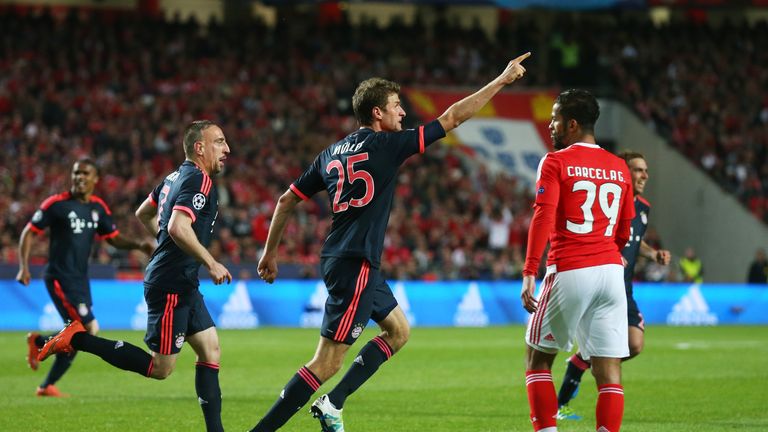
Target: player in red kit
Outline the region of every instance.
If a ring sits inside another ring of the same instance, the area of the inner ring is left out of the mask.
[[[521,297],[523,307],[532,314],[526,330],[527,356],[526,384],[534,431],[556,432],[557,399],[551,373],[552,364],[558,351],[570,351],[574,340],[578,343],[582,356],[592,361],[592,368],[599,390],[596,412],[597,432],[618,432],[622,421],[624,400],[620,377],[621,359],[629,355],[627,343],[627,307],[621,251],[629,238],[631,221],[634,216],[632,180],[624,161],[595,144],[594,126],[599,114],[599,107],[593,95],[583,90],[567,90],[559,95],[553,106],[550,129],[555,151],[544,156],[537,172],[535,211],[530,226]],[[536,274],[548,239],[550,243],[546,274],[538,297],[534,297]]]

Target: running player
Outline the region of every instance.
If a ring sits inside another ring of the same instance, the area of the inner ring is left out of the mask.
[[[523,76],[525,69],[520,63],[531,54],[527,53],[509,62],[500,75],[477,92],[452,105],[437,119],[416,129],[402,130],[401,121],[406,114],[401,105],[398,84],[379,78],[366,79],[358,86],[352,99],[353,110],[361,128],[325,149],[280,198],[274,212],[264,252],[258,267],[260,277],[271,284],[277,276],[277,252],[287,220],[298,203],[323,190],[327,191],[333,213],[333,222],[321,254],[321,268],[329,296],[326,302],[320,340],[313,358],[294,375],[284,388],[275,404],[252,430],[259,432],[278,430],[310,399],[323,383],[337,373],[347,352],[372,318],[383,331],[363,346],[349,370],[335,388],[314,401],[311,411],[320,422],[323,431],[343,432],[342,410],[346,399],[376,372],[378,368],[407,342],[410,330],[408,321],[379,270],[382,249],[400,165],[412,155],[424,152],[428,146],[471,117],[501,89]]]
[[[70,190],[51,196],[44,200],[22,232],[19,241],[19,270],[16,278],[22,285],[29,285],[31,278],[28,262],[32,245],[33,233],[41,234],[50,226],[49,260],[44,272],[44,281],[51,300],[64,321],[80,321],[90,334],[97,334],[99,326],[93,312],[90,284],[88,277],[88,265],[94,239],[104,239],[118,249],[139,249],[150,255],[154,249],[154,241],[134,241],[122,235],[113,223],[112,214],[107,204],[93,192],[99,180],[99,169],[93,160],[85,158],[77,161],[72,166]],[[36,391],[37,396],[63,396],[55,384],[71,366],[76,353],[58,353],[49,372]],[[37,354],[47,338],[36,332],[27,334],[27,362],[32,371],[39,368]]]
[[[569,351],[575,338],[585,359],[591,359],[599,393],[596,410],[596,430],[617,432],[622,422],[624,400],[620,377],[622,358],[628,356],[626,300],[623,281],[622,251],[630,235],[630,226],[634,213],[631,179],[625,162],[595,144],[594,126],[599,114],[599,106],[594,96],[584,90],[567,90],[559,95],[553,106],[550,127],[555,151],[544,156],[538,168],[534,217],[531,221],[521,297],[524,308],[532,314],[526,330],[527,356],[526,384],[532,423],[535,431],[556,431],[557,400],[551,374],[551,367],[558,351]],[[539,296],[534,298],[535,281],[541,257],[548,239],[551,243],[547,261],[547,270]]]
[[[144,282],[145,299],[148,307],[148,323],[145,341],[152,354],[126,342],[109,340],[87,334],[79,322],[75,321],[46,343],[38,356],[41,361],[54,353],[67,353],[78,350],[94,354],[116,367],[156,379],[165,379],[173,371],[177,356],[186,340],[197,354],[195,387],[208,431],[223,431],[221,420],[221,395],[218,378],[220,351],[217,332],[199,289],[198,271],[201,263],[205,265],[213,281],[217,285],[232,279],[230,272],[207,251],[218,212],[217,192],[210,177],[221,172],[226,158],[230,151],[222,130],[211,121],[194,121],[185,131],[183,142],[186,159],[177,170],[168,175],[139,207],[136,214],[149,232],[157,235],[158,245],[147,267]]]

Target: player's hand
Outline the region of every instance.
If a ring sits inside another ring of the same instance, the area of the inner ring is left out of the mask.
[[[537,312],[538,306],[538,302],[534,296],[535,289],[536,285],[535,280],[535,276],[531,275],[528,275],[523,277],[522,287],[521,292],[521,299],[522,305],[527,312],[532,313]]]
[[[624,256],[621,256],[621,259],[623,267],[627,267],[629,263],[628,262]]]
[[[276,256],[270,255],[265,254],[260,260],[258,266],[258,273],[261,279],[270,284],[273,283],[277,276],[278,272]]]
[[[140,250],[148,256],[152,255],[156,247],[156,243],[153,239],[152,241],[143,241],[140,243],[139,250]]]
[[[232,277],[229,271],[225,266],[218,262],[214,262],[214,263],[209,269],[210,276],[215,285],[222,284],[225,280],[228,284],[232,281]]]
[[[665,265],[665,266],[669,264],[671,260],[671,255],[670,251],[666,250],[657,250],[655,256],[655,260],[658,264]]]
[[[532,54],[529,52],[525,52],[527,53],[521,55],[514,59],[510,61],[505,69],[499,77],[498,77],[503,84],[510,84],[520,78],[525,74],[526,70],[522,65],[522,61],[528,58]]]
[[[17,274],[16,279],[18,282],[25,286],[29,285],[31,279],[31,275],[28,269],[24,268],[21,268]]]

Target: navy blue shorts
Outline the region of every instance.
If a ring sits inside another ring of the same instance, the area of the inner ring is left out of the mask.
[[[180,352],[186,337],[215,326],[199,290],[195,288],[180,294],[164,292],[158,289],[144,284],[145,290],[144,294],[148,309],[148,320],[146,334],[144,340],[151,351],[165,355],[175,354]]]
[[[325,311],[321,328],[321,335],[334,341],[352,345],[363,331],[370,319],[379,322],[385,319],[398,304],[390,288],[380,273],[378,269],[371,267],[369,262],[363,258],[349,258],[327,257],[321,259],[321,267],[323,278],[329,294],[325,306]]]
[[[632,295],[628,295],[627,298],[628,325],[639,328],[639,329],[644,331],[644,319],[635,300]]]
[[[51,299],[64,322],[71,321],[80,321],[84,324],[88,324],[95,319],[92,309],[92,303],[89,280],[87,278],[79,279],[75,279],[52,277],[45,277],[44,281]]]

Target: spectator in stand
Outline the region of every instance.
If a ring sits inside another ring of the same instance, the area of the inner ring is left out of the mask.
[[[701,259],[697,257],[695,251],[692,247],[688,247],[685,251],[684,256],[680,258],[678,267],[679,267],[680,274],[683,282],[697,283],[698,284],[703,282],[703,265]]]

